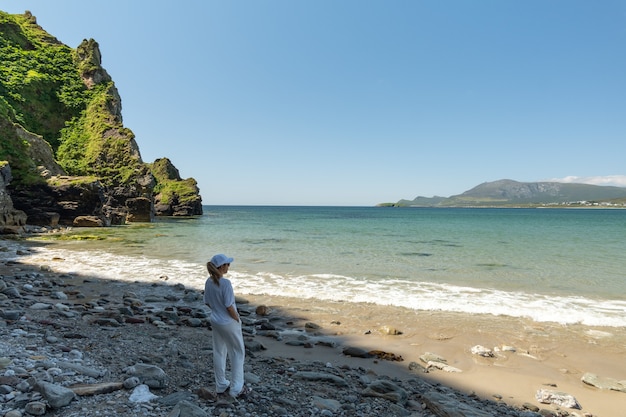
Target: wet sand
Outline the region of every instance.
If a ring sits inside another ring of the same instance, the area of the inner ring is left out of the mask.
[[[253,295],[241,295],[253,304],[270,306],[294,318],[295,323],[313,322],[321,326],[320,334],[338,336],[341,345],[335,348],[316,347],[312,349],[294,348],[279,342],[267,341],[271,354],[318,360],[334,363],[347,363],[402,378],[419,376],[454,388],[466,393],[475,393],[483,398],[498,399],[512,405],[533,404],[541,408],[552,408],[538,402],[534,395],[540,389],[548,389],[574,395],[583,409],[577,412],[603,417],[625,416],[626,393],[598,389],[582,382],[581,377],[588,372],[604,377],[626,381],[626,328],[566,326],[555,323],[539,323],[517,318],[438,312],[418,312],[402,308],[365,304],[357,304]],[[426,352],[434,353],[446,359],[448,364],[463,371],[456,374],[433,369],[427,374],[409,370],[409,363],[415,362],[426,365],[418,358]],[[367,350],[381,350],[403,356],[404,362],[346,357],[340,353],[345,346],[361,347]],[[491,349],[510,346],[516,351],[503,351],[492,357],[482,357],[471,353],[470,349],[478,344]],[[394,328],[403,334],[387,335],[381,328]]]

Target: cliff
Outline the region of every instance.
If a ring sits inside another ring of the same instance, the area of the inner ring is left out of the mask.
[[[2,213],[15,210],[25,212],[27,224],[48,225],[102,226],[132,222],[149,222],[157,215],[176,215],[189,216],[202,214],[201,196],[195,180],[165,177],[151,168],[161,166],[160,159],[149,165],[143,161],[133,132],[123,125],[121,97],[111,77],[101,65],[102,59],[98,43],[92,39],[83,41],[75,50],[64,45],[38,25],[35,17],[27,11],[22,15],[11,15],[0,11],[0,141],[0,161],[5,161],[13,175],[10,184],[0,184],[0,193],[4,192],[5,198],[0,200]]]

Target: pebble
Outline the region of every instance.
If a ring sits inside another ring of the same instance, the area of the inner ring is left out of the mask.
[[[267,336],[298,347],[293,348],[326,349],[340,345],[329,337],[318,344],[313,334],[320,326],[309,321],[300,329],[293,328],[293,323],[277,316],[277,311],[266,306],[253,307],[238,299],[247,349],[246,364],[246,383],[253,391],[245,398],[235,399],[218,397],[214,392],[209,313],[200,295],[179,285],[173,286],[164,281],[153,285],[128,283],[123,286],[100,284],[96,278],[85,279],[75,274],[65,275],[42,270],[0,277],[0,316],[0,417],[14,417],[46,415],[70,417],[100,417],[106,415],[121,415],[129,417],[282,416],[347,416],[476,417],[491,416],[514,417],[538,417],[546,410],[510,407],[501,401],[483,400],[419,378],[426,369],[413,362],[406,369],[414,369],[415,378],[404,380],[377,374],[362,367],[334,366],[328,362],[256,355],[264,349],[263,340]],[[383,351],[367,352],[346,345],[342,350],[344,354],[362,358],[365,364],[373,358],[392,360],[393,355]],[[445,359],[428,352],[421,361],[446,365]],[[388,334],[400,334],[399,330],[388,328]],[[17,290],[18,286],[29,290],[23,295]]]

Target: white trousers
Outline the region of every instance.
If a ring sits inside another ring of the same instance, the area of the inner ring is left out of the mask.
[[[241,327],[241,323],[234,320],[230,324],[223,325],[212,323],[213,345],[213,360],[216,388],[217,393],[224,392],[230,384],[230,396],[236,396],[242,391],[244,383],[244,370],[245,348]],[[231,382],[226,377],[226,370],[227,356],[230,361],[230,371]]]

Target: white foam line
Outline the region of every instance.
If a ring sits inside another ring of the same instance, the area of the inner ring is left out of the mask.
[[[392,279],[374,282],[363,279],[329,274],[285,276],[264,272],[253,274],[238,272],[235,267],[230,276],[238,294],[258,294],[350,302],[358,302],[400,306],[417,310],[448,311],[472,314],[488,314],[518,317],[527,317],[539,322],[578,323],[590,326],[626,327],[626,300],[597,300],[571,296],[551,296],[518,292],[509,292],[453,285]],[[17,259],[22,263],[49,264],[55,271],[125,281],[158,282],[165,275],[170,283],[180,283],[190,288],[202,290],[206,276],[205,265],[173,260],[161,260],[143,256],[135,257],[112,254],[104,251],[84,251],[34,247],[28,255],[18,256],[6,252],[0,253],[0,257]],[[20,246],[11,246],[11,252],[15,249]]]

